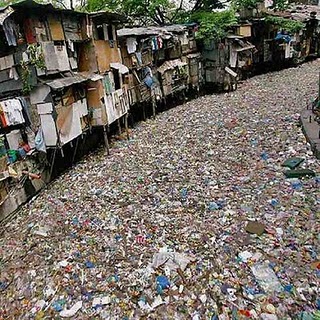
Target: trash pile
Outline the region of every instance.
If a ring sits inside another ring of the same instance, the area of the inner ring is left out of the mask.
[[[130,141],[115,141],[109,158],[103,149],[89,155],[74,168],[63,175],[37,197],[21,209],[14,221],[1,228],[0,250],[0,319],[193,319],[254,319],[273,320],[300,319],[309,320],[320,319],[320,168],[319,161],[314,158],[298,124],[299,112],[316,94],[320,60],[296,68],[259,76],[244,82],[237,92],[220,95],[205,96],[158,115],[156,120],[148,120],[133,129]],[[308,169],[309,174],[293,174],[286,171]]]

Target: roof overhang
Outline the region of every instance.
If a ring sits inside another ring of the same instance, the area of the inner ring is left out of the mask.
[[[124,15],[113,12],[107,11],[101,11],[97,12],[94,12],[89,14],[89,15],[92,19],[94,21],[97,23],[106,23],[110,22],[117,23],[123,23],[128,21],[127,17]]]
[[[104,78],[100,75],[94,74],[87,75],[89,74],[76,74],[76,75],[68,77],[56,79],[52,81],[48,82],[46,82],[46,85],[50,87],[54,91],[63,89],[64,88],[71,86],[75,84],[79,84],[90,80],[93,81],[97,81]]]
[[[128,67],[120,63],[110,63],[110,67],[114,69],[117,69],[121,74],[125,74],[130,72],[129,71]]]

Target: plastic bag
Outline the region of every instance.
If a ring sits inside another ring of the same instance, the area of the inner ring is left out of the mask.
[[[260,263],[252,266],[251,269],[257,281],[264,291],[268,293],[276,292],[280,292],[284,289],[283,288],[276,275],[273,270],[269,267],[268,263]]]

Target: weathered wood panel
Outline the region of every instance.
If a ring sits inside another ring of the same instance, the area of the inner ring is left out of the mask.
[[[118,62],[121,63],[121,57],[116,42],[112,42],[114,43],[114,48],[110,47],[110,45],[109,41],[101,40],[95,40],[94,43],[96,51],[96,55],[98,63],[98,67],[100,72],[103,73],[110,70],[110,63]]]

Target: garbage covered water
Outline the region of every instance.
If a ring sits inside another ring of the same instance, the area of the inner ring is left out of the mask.
[[[299,113],[317,93],[320,60],[296,68],[256,77],[244,82],[237,92],[202,97],[158,115],[156,119],[141,123],[132,131],[130,141],[123,140],[115,142],[108,157],[103,149],[89,155],[74,168],[63,175],[36,198],[21,209],[16,218],[2,229],[0,244],[0,319],[267,319],[320,319],[320,192],[319,161],[314,158],[298,124]],[[310,169],[314,174],[300,176],[295,174],[288,177],[283,172],[290,170]]]

